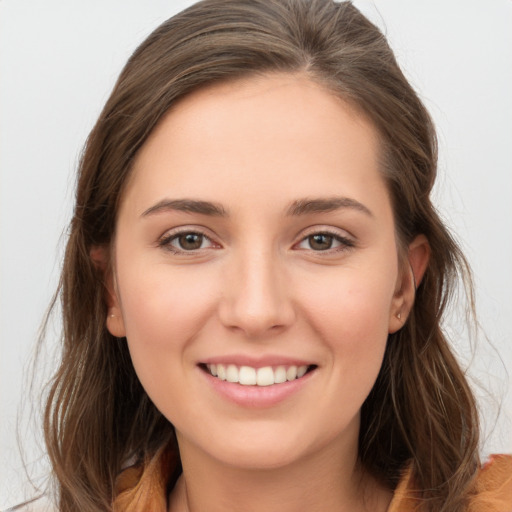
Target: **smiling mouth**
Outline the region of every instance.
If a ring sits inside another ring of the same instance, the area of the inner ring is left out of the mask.
[[[273,366],[268,366],[257,368],[246,366],[239,366],[232,364],[201,364],[201,368],[215,378],[232,383],[237,383],[244,386],[270,386],[275,384],[279,384],[299,379],[316,368],[316,365],[308,365],[296,366],[292,365],[271,367]]]

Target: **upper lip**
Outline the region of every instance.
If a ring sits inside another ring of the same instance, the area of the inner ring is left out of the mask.
[[[268,355],[259,357],[255,357],[244,355],[226,355],[220,356],[210,357],[200,361],[199,364],[218,364],[229,365],[231,364],[239,367],[244,366],[255,368],[260,368],[270,366],[274,367],[281,366],[311,366],[314,362],[287,356],[273,355]]]

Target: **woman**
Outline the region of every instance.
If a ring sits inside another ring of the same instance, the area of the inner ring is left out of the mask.
[[[53,465],[61,510],[342,510],[507,511],[512,506],[511,459],[499,456],[483,470],[478,457],[478,423],[474,399],[439,325],[457,275],[468,276],[465,260],[428,199],[436,173],[436,141],[431,119],[398,67],[383,35],[349,3],[293,0],[209,1],[196,4],[157,29],[132,55],[87,142],[80,168],[76,205],[62,275],[61,297],[64,315],[64,355],[48,399],[45,426],[47,446]]]

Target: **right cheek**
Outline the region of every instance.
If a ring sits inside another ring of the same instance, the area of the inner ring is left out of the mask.
[[[161,272],[156,275],[149,272],[137,272],[142,278],[124,279],[121,292],[123,315],[125,322],[127,337],[143,344],[150,344],[154,349],[168,350],[175,345],[169,341],[188,340],[215,314],[223,281],[215,273],[197,272],[195,276],[187,268],[188,272]]]

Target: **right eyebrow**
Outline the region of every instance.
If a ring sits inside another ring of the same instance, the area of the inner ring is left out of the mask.
[[[163,199],[143,212],[141,217],[145,217],[151,215],[162,212],[171,211],[179,211],[193,213],[197,213],[210,216],[221,217],[227,217],[228,215],[223,206],[217,203],[207,201],[187,199]]]

